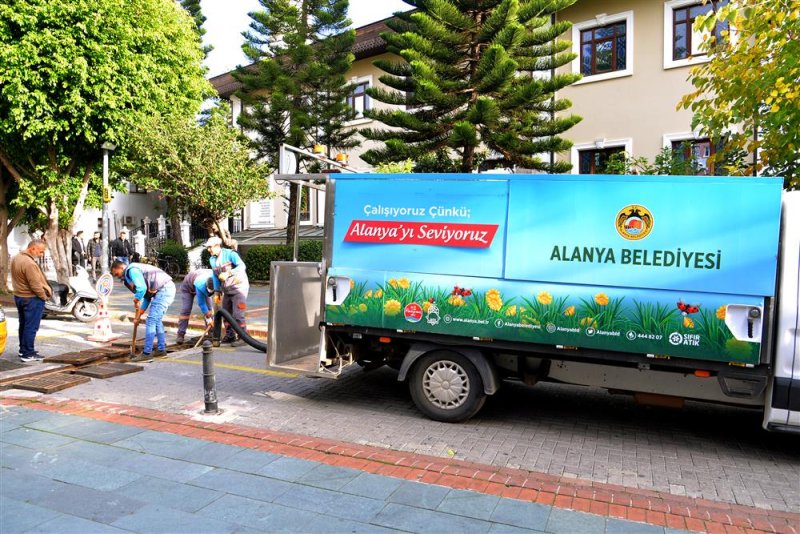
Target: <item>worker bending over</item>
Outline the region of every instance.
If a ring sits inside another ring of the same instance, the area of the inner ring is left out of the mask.
[[[212,237],[204,244],[210,254],[210,263],[213,273],[213,283],[215,293],[222,292],[222,308],[231,314],[242,330],[246,330],[245,312],[247,307],[246,302],[249,290],[249,283],[244,262],[236,252],[230,249],[222,248],[222,240],[218,237]],[[221,341],[225,343],[231,343],[237,340],[237,336],[232,326],[226,322],[226,333]]]

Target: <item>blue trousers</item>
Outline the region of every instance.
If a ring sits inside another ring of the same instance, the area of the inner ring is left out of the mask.
[[[150,300],[145,326],[144,354],[149,354],[152,350],[153,339],[157,337],[157,347],[159,351],[164,351],[166,346],[165,333],[162,319],[168,308],[175,298],[176,290],[174,283],[170,281],[159,290]]]
[[[44,309],[45,301],[38,297],[22,297],[14,296],[15,302],[18,311],[19,321],[19,328],[18,332],[19,342],[19,351],[21,356],[28,356],[35,354],[34,344],[35,338],[39,328]]]

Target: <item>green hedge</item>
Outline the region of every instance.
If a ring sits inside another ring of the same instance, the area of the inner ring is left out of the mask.
[[[247,267],[248,278],[252,281],[260,280],[265,281],[269,280],[270,274],[270,263],[274,261],[291,261],[293,251],[291,246],[287,245],[257,245],[248,249],[245,254],[244,260]],[[322,255],[322,241],[301,241],[298,250],[298,261],[321,261]]]
[[[187,250],[182,246],[176,242],[168,239],[158,250],[158,255],[159,259],[165,259],[169,258],[176,262],[180,268],[180,272],[184,273],[188,272],[188,266],[189,262]]]

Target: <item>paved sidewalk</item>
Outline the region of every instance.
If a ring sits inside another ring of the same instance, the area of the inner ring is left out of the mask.
[[[5,534],[20,532],[426,532],[675,533],[671,526],[703,532],[745,532],[745,529],[794,533],[799,515],[662,495],[644,490],[634,496],[601,484],[551,485],[547,476],[461,462],[229,424],[213,423],[213,417],[189,417],[133,407],[88,401],[60,400],[49,397],[16,398],[5,396],[0,407],[0,528]]]

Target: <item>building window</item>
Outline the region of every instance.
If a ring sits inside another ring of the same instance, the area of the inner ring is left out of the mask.
[[[132,183],[129,182],[128,188],[130,193],[142,194],[146,194],[147,190],[143,187],[136,184]]]
[[[625,76],[633,75],[633,46],[634,42],[633,31],[633,10],[611,15],[601,14],[590,20],[574,24],[572,32],[573,51],[576,55],[573,65],[573,71],[583,74],[583,78],[576,83],[577,85]]]
[[[370,109],[370,101],[369,97],[366,93],[366,90],[369,86],[369,81],[357,83],[353,86],[351,94],[347,98],[347,104],[354,110],[356,119],[363,118],[364,111]]]
[[[626,47],[627,39],[625,21],[587,30],[581,31],[581,72],[584,76],[588,76],[626,69]]]
[[[681,161],[691,162],[696,175],[714,175],[715,173],[713,162],[708,160],[716,153],[717,148],[708,138],[703,139],[677,140],[671,141],[671,147],[673,154],[678,156]]]
[[[664,68],[670,68],[688,65],[692,62],[704,61],[708,59],[707,55],[701,48],[706,32],[695,30],[694,25],[697,18],[715,10],[728,3],[728,0],[712,0],[705,3],[699,0],[672,0],[665,3],[664,23],[665,31]],[[729,30],[729,23],[721,22],[715,26],[714,35],[717,43],[722,42],[724,38],[721,32]]]
[[[578,150],[579,163],[578,168],[580,174],[604,174],[606,171],[606,165],[610,156],[617,154],[622,154],[626,151],[624,147],[612,147],[608,148],[594,149]]]

